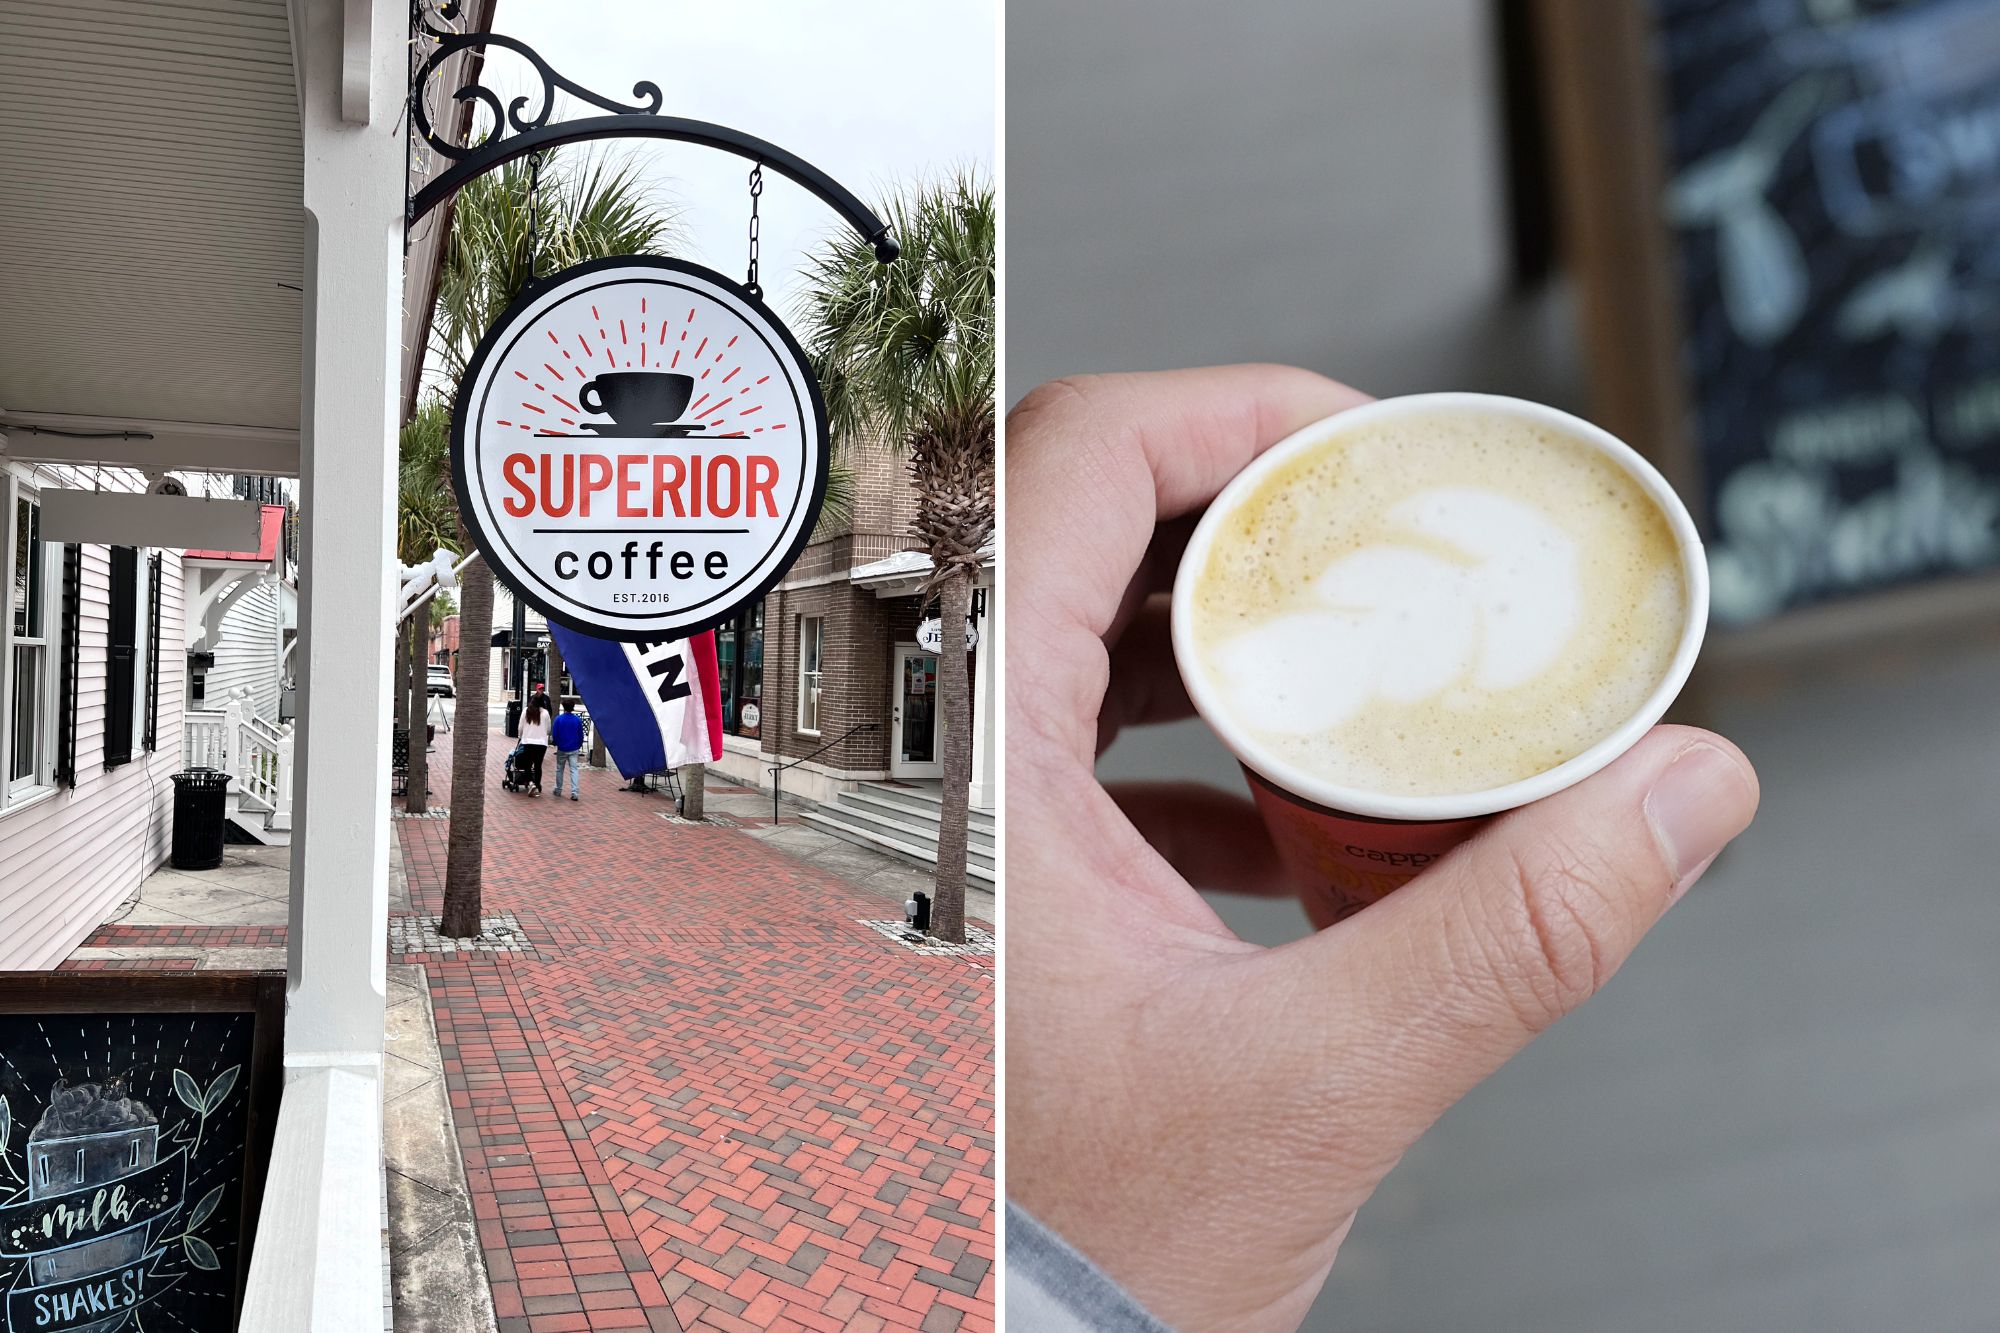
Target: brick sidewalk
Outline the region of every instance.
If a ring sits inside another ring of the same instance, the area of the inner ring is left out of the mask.
[[[502,1329],[991,1329],[993,1292],[993,992],[990,960],[915,956],[858,923],[900,915],[898,906],[730,829],[670,823],[666,799],[619,793],[614,775],[587,771],[581,803],[488,790],[483,910],[516,918],[527,947],[519,952],[398,955],[427,966],[460,1141]],[[434,915],[441,901],[446,822],[397,820],[415,911]],[[440,744],[433,776],[436,804],[449,805],[448,747]],[[495,773],[505,742],[493,739]]]

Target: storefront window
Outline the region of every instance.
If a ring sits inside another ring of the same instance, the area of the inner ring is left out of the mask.
[[[760,602],[717,631],[718,664],[721,688],[723,695],[725,732],[754,740],[761,736],[762,698],[763,608]]]
[[[818,735],[820,731],[820,706],[822,694],[823,618],[818,617],[802,617],[799,622],[800,668],[797,730],[802,734]]]

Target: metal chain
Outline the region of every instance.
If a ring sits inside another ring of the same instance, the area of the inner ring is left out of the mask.
[[[752,297],[761,300],[763,293],[759,280],[760,240],[761,221],[759,209],[759,201],[763,188],[763,166],[759,161],[753,167],[749,175],[749,186],[751,209],[748,227],[748,270],[746,288]]]
[[[539,179],[542,167],[544,153],[539,150],[530,154],[530,178],[528,194],[528,234],[527,238],[528,284],[532,285],[537,280],[539,211],[538,202]]]

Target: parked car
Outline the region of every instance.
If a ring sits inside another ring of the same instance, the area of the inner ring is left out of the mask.
[[[427,695],[455,698],[455,688],[448,668],[438,664],[433,664],[428,667],[427,682]]]

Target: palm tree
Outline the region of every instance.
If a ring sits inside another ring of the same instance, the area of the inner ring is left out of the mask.
[[[938,695],[944,722],[943,781],[932,932],[948,942],[963,943],[972,721],[966,657],[958,631],[968,615],[971,589],[994,535],[996,210],[993,185],[972,173],[906,190],[881,210],[902,246],[901,259],[882,267],[867,242],[844,234],[810,257],[800,319],[837,438],[849,442],[881,436],[905,456],[919,505],[912,531],[930,557],[933,568],[921,592],[937,595],[946,645],[939,657]]]
[[[676,234],[674,212],[645,194],[634,172],[595,157],[566,172],[545,164],[538,191],[535,254],[529,247],[531,164],[523,158],[469,182],[456,198],[451,232],[441,264],[430,344],[433,370],[448,400],[455,395],[480,338],[528,284],[530,278],[595,258],[664,252]],[[462,717],[468,699],[476,712],[471,724],[453,728],[452,801],[441,934],[460,938],[478,934],[488,733],[484,713],[488,690],[493,591],[491,568],[481,559],[468,566],[461,581],[460,660],[455,685]]]
[[[463,550],[456,507],[452,502],[449,455],[449,404],[434,395],[421,402],[411,420],[402,429],[399,441],[397,552],[406,565],[430,560],[437,549]],[[410,734],[405,809],[412,814],[423,813],[428,809],[428,752],[424,737],[428,711],[428,673],[425,659],[431,616],[413,613],[398,635],[398,684],[405,692],[399,699]]]

